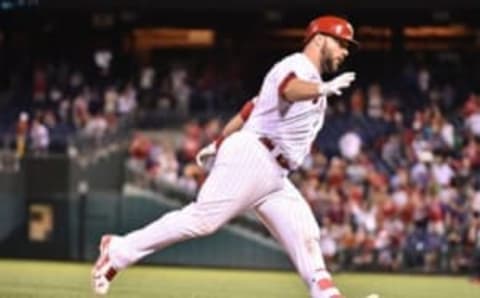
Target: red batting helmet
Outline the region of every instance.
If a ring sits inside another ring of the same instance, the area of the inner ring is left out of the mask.
[[[359,45],[357,41],[353,39],[354,30],[351,24],[346,20],[342,18],[334,16],[323,16],[315,19],[311,21],[306,31],[305,38],[305,43],[309,42],[315,35],[319,33],[334,37],[343,40],[347,41],[350,45],[356,47]]]

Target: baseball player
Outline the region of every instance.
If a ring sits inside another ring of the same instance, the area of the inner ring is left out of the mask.
[[[115,274],[150,254],[178,242],[213,233],[234,217],[250,209],[254,209],[261,220],[285,249],[308,288],[312,298],[342,298],[325,266],[318,242],[320,232],[311,210],[299,192],[288,179],[289,172],[297,168],[309,152],[317,133],[323,126],[328,96],[338,95],[354,81],[356,75],[351,72],[341,74],[329,81],[323,81],[320,74],[336,72],[356,42],[353,38],[353,27],[344,19],[333,16],[323,16],[315,19],[310,23],[306,31],[303,51],[291,54],[274,65],[265,77],[259,93],[243,110],[228,123],[224,131],[226,138],[222,141],[203,149],[198,156],[200,163],[208,156],[215,155],[214,164],[208,177],[200,190],[196,201],[179,210],[168,213],[145,227],[122,236],[106,235],[101,238],[100,254],[92,271],[92,287],[96,294],[106,294]]]

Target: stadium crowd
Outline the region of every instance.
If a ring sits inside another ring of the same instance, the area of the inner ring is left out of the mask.
[[[137,105],[137,93],[136,88],[130,81],[122,80],[110,74],[108,67],[97,67],[91,73],[67,63],[39,63],[33,67],[30,87],[24,87],[28,80],[23,81],[20,85],[26,90],[27,94],[20,95],[17,90],[12,90],[13,96],[7,111],[2,111],[6,117],[2,121],[2,131],[5,143],[5,136],[15,135],[13,144],[5,144],[15,147],[16,155],[21,158],[27,151],[36,154],[51,152],[65,152],[73,137],[81,138],[94,142],[100,141],[104,136],[117,130],[119,122],[134,111]],[[12,114],[17,118],[10,122],[4,123],[10,119]]]
[[[5,74],[12,82],[8,88],[8,98],[3,98],[2,117],[0,121],[0,132],[5,147],[15,147],[18,156],[22,156],[28,151],[37,153],[54,152],[63,152],[72,136],[79,136],[86,139],[99,140],[109,133],[117,130],[119,122],[126,116],[134,114],[140,109],[144,111],[154,111],[180,119],[187,119],[191,113],[214,113],[219,110],[225,110],[246,97],[239,73],[238,63],[229,63],[227,67],[220,69],[211,61],[204,63],[193,61],[170,59],[151,62],[131,62],[132,57],[122,59],[106,49],[94,52],[94,59],[79,58],[51,57],[29,57],[33,60],[28,65],[15,67]]]

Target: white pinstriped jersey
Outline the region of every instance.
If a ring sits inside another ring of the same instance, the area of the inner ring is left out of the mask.
[[[327,101],[325,96],[291,103],[281,98],[279,92],[281,85],[287,77],[293,75],[297,78],[306,81],[318,83],[322,82],[319,72],[312,62],[302,53],[295,53],[286,57],[271,68],[264,80],[259,94],[254,100],[255,106],[244,127],[245,130],[270,138],[278,149],[289,162],[291,168],[297,168],[309,153],[313,142],[317,134],[323,125],[325,112],[327,107]]]

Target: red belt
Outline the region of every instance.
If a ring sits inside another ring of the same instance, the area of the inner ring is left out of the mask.
[[[290,170],[290,167],[287,159],[280,153],[281,154],[276,155],[275,158],[278,164],[283,168],[287,170]],[[258,139],[260,140],[260,142],[270,151],[272,151],[275,147],[274,143],[268,138],[266,137],[262,137]]]

